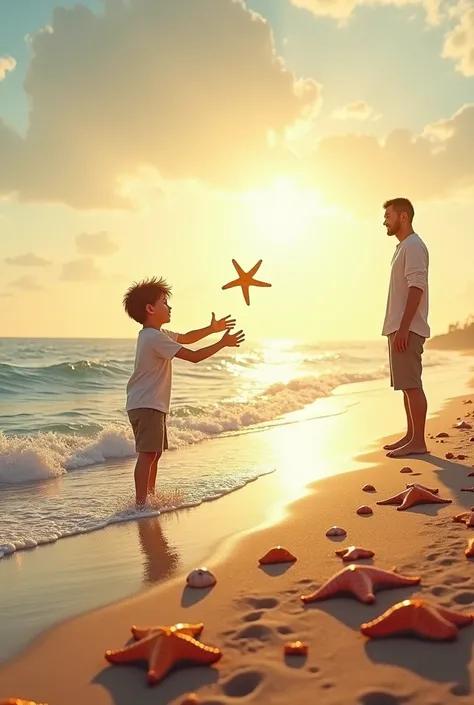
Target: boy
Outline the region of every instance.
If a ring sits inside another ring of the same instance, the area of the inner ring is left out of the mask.
[[[137,509],[144,508],[148,495],[154,495],[158,462],[164,450],[168,448],[166,421],[170,406],[172,379],[172,359],[176,357],[189,362],[198,363],[210,357],[226,347],[238,347],[246,339],[242,331],[230,334],[236,320],[227,316],[217,321],[213,312],[209,326],[183,334],[177,334],[161,327],[170,321],[171,307],[167,303],[172,291],[164,279],[150,278],[133,285],[125,293],[123,304],[128,315],[143,326],[138,335],[134,370],[128,382],[126,410],[133,430],[138,457],[134,473]],[[182,344],[191,344],[213,333],[225,331],[219,342],[196,351],[186,348]]]

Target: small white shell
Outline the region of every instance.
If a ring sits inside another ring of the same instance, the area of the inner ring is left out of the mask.
[[[198,588],[203,588],[210,587],[216,584],[217,580],[213,573],[205,567],[201,567],[190,572],[187,577],[186,582],[189,587]]]
[[[346,535],[346,530],[342,528],[337,526],[333,526],[326,531],[326,536],[337,536]]]

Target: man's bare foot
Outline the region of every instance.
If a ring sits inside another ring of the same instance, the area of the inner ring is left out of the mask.
[[[386,450],[394,450],[402,447],[409,443],[411,439],[407,436],[406,436],[391,444],[387,444],[382,447]]]
[[[400,458],[413,455],[421,455],[426,454],[429,452],[426,447],[426,445],[417,445],[412,442],[410,442],[405,445],[389,452],[386,455],[391,458]]]

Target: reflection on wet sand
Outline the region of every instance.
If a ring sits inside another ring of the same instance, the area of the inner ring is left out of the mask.
[[[156,517],[151,519],[143,519],[138,522],[138,529],[140,542],[144,559],[144,583],[155,583],[171,577],[178,567],[179,563],[179,554],[170,547],[162,528],[163,517]]]

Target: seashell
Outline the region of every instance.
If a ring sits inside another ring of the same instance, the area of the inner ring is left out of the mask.
[[[461,429],[472,429],[472,425],[464,421],[459,421],[454,427],[454,428]]]
[[[474,436],[472,437],[470,437],[469,440],[470,442],[474,442]]]
[[[367,492],[372,492],[376,491],[375,487],[374,486],[370,484],[367,484],[363,486],[362,491]]]
[[[409,483],[405,485],[407,489],[411,488],[416,487],[420,488],[432,493],[433,494],[438,494],[440,489],[436,488],[432,488],[422,485],[418,483]]]
[[[436,438],[445,438],[449,437],[449,434],[446,432],[441,432],[436,435]]]
[[[215,585],[217,581],[213,573],[205,567],[201,567],[190,572],[186,579],[186,582],[189,587],[196,588],[206,588]]]
[[[334,526],[329,528],[326,532],[326,536],[340,536],[345,535],[347,534],[346,530],[342,528],[337,526]]]
[[[180,705],[198,705],[199,701],[198,696],[194,693],[189,693],[180,703]]]
[[[298,559],[289,551],[281,546],[276,546],[272,548],[259,559],[259,564],[272,564],[289,562],[293,562]]]
[[[308,652],[308,647],[307,643],[298,640],[294,642],[289,642],[285,643],[284,648],[284,653],[287,655],[306,655]]]
[[[462,454],[458,454],[460,455],[457,455],[457,459],[460,460],[465,460],[466,458],[466,456]]]
[[[356,510],[358,515],[368,515],[373,514],[373,512],[372,508],[366,505],[362,505]]]
[[[401,468],[400,473],[411,473],[414,471],[408,466],[406,466]]]
[[[453,459],[454,457],[453,453],[449,452],[445,454],[445,458],[448,459]]]
[[[460,492],[474,492],[474,487],[468,487],[466,488],[461,488]]]

